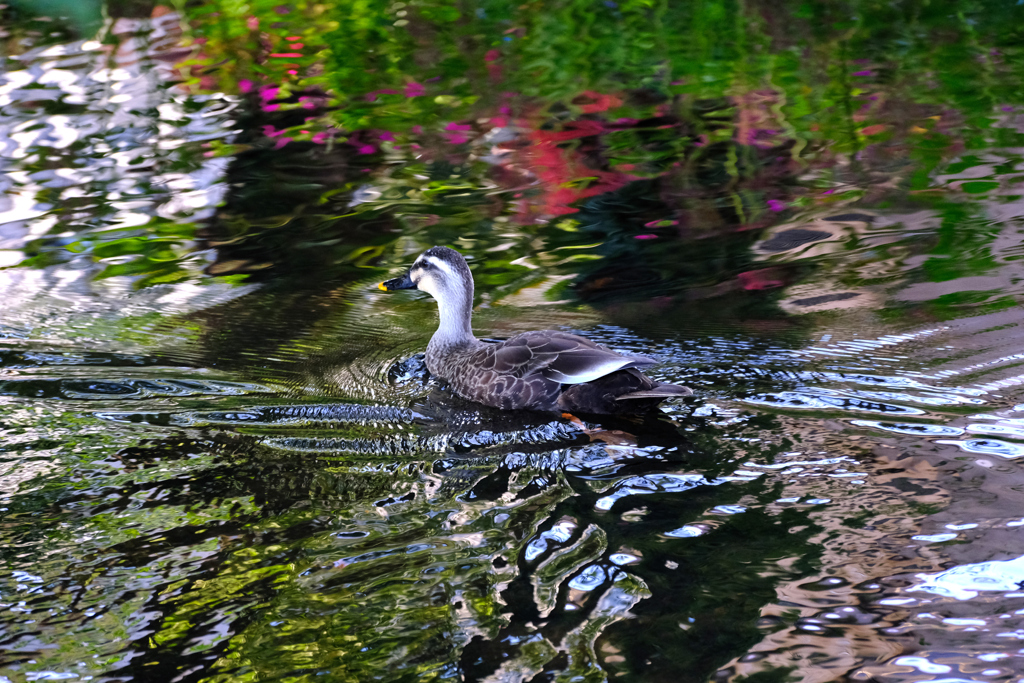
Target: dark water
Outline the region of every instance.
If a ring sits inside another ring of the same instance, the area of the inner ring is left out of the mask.
[[[634,4],[271,4],[244,6],[77,5],[74,12],[32,2],[3,9],[0,117],[0,681],[368,681],[1018,681],[1024,668],[1024,293],[1021,9],[994,3]],[[474,329],[485,338],[556,327],[659,360],[651,375],[696,390],[643,420],[609,418],[580,425],[550,415],[493,412],[455,398],[426,374],[420,355],[436,323],[434,302],[417,293],[383,294],[374,287],[432,244],[449,244],[469,256],[479,293]]]

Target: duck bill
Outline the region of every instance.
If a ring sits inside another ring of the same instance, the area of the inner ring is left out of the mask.
[[[378,288],[383,291],[392,291],[404,289],[415,289],[416,285],[411,279],[408,272],[401,277],[393,279],[383,282],[378,285]]]

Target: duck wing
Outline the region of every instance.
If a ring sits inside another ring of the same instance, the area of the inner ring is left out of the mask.
[[[526,332],[505,342],[494,354],[494,371],[523,378],[540,375],[549,380],[563,384],[580,384],[590,382],[622,369],[640,367],[656,363],[653,359],[641,356],[624,356],[582,337],[554,331]]]

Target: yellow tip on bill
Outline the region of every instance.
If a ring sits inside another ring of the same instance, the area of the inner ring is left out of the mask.
[[[387,288],[383,282],[378,284],[378,289],[382,291],[388,291]]]

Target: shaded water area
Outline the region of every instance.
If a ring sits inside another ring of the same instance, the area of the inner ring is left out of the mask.
[[[515,3],[386,2],[252,3],[18,3],[0,10],[0,472],[0,680],[211,681],[261,680],[668,681],[1019,681],[1024,670],[1024,244],[1024,53],[1024,7],[991,2]],[[375,289],[435,243],[464,252],[477,281],[476,335],[500,339],[528,329],[562,329],[659,361],[651,376],[695,389],[641,420],[491,411],[456,398],[426,372],[421,354],[436,324],[436,305],[423,294]]]

